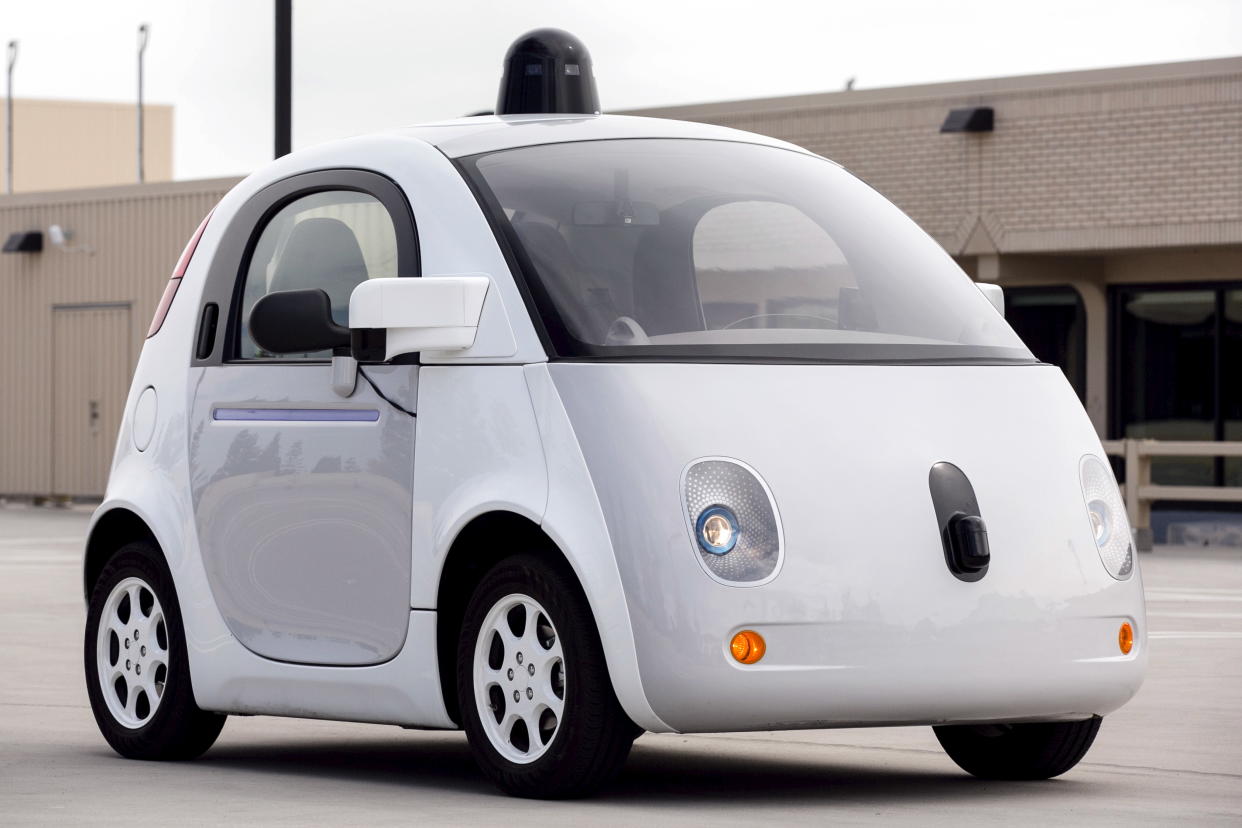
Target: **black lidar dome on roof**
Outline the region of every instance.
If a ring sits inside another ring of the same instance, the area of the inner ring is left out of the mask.
[[[496,110],[496,115],[556,113],[579,114],[598,114],[600,109],[590,55],[580,40],[564,30],[548,28],[534,30],[519,37],[507,50]]]

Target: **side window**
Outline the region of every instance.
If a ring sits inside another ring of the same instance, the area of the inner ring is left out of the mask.
[[[707,329],[738,328],[834,328],[858,327],[849,320],[849,309],[840,307],[858,296],[854,275],[842,252],[826,231],[794,206],[772,201],[737,201],[711,208],[697,223],[692,242],[694,268]]]
[[[333,318],[338,324],[348,325],[348,301],[355,286],[366,279],[397,276],[398,254],[396,231],[388,210],[377,199],[364,193],[344,190],[330,190],[307,195],[290,202],[270,219],[262,230],[249,261],[244,281],[237,355],[242,359],[278,359],[287,360],[328,359],[328,352],[275,355],[261,350],[250,337],[248,322],[253,305],[267,293],[303,289],[323,289],[331,300]]]

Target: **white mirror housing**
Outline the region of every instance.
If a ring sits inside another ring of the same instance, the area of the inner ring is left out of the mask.
[[[977,287],[984,296],[995,308],[1003,318],[1005,314],[1004,292],[1001,286],[993,283],[977,283]]]
[[[487,275],[470,274],[408,278],[378,278],[362,282],[352,291],[349,308],[349,328],[354,329],[385,329],[385,359],[421,351],[466,349],[474,344],[485,299],[491,280]]]

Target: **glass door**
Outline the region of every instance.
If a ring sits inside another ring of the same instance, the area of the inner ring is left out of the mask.
[[[1217,439],[1217,291],[1122,288],[1116,292],[1117,331],[1118,339],[1114,355],[1114,374],[1118,383],[1115,410],[1120,437],[1172,440],[1212,440]],[[1215,485],[1215,464],[1212,458],[1154,458],[1152,468],[1153,483],[1181,485]]]
[[[1222,440],[1242,441],[1242,289],[1224,291],[1221,351],[1221,378]],[[1242,458],[1229,458],[1224,461],[1224,486],[1242,486]]]
[[[1242,440],[1242,389],[1237,380],[1242,370],[1242,290],[1212,287],[1149,286],[1114,289],[1114,340],[1112,360],[1114,436],[1123,437],[1197,441]],[[1242,463],[1211,458],[1169,458],[1153,458],[1152,477],[1155,484],[1200,485],[1242,484]]]

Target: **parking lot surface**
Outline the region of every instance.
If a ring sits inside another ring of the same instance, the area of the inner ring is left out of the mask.
[[[80,552],[90,510],[0,506],[0,825],[63,824],[307,824],[712,825],[799,823],[1009,824],[1242,825],[1242,551],[1161,547],[1140,559],[1149,608],[1151,666],[1147,682],[1131,703],[1105,720],[1094,747],[1082,764],[1062,778],[1040,783],[986,783],[965,776],[941,751],[929,727],[690,736],[646,734],[639,739],[621,779],[596,800],[559,803],[521,801],[500,796],[477,774],[460,733],[423,733],[389,727],[256,717],[231,717],[216,745],[200,760],[178,764],[125,761],[112,753],[95,729],[82,679]]]

